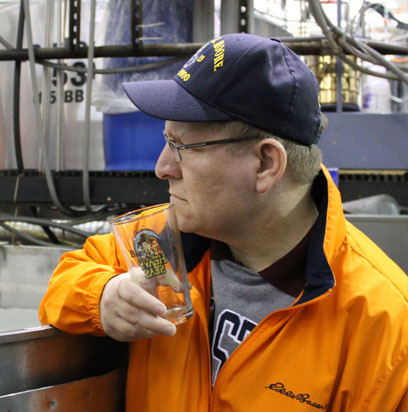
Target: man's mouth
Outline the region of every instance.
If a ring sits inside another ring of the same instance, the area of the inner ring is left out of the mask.
[[[172,198],[178,200],[185,201],[185,199],[175,194],[170,192],[169,195],[170,193],[170,198]]]

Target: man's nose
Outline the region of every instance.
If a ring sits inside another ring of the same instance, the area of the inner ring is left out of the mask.
[[[163,179],[176,178],[181,178],[182,176],[180,165],[180,162],[176,160],[176,154],[171,151],[168,144],[166,144],[163,149],[156,163],[155,169],[155,173],[158,178]]]

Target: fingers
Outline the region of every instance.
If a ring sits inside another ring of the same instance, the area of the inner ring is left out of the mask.
[[[183,286],[176,274],[173,270],[167,269],[166,268],[166,272],[164,275],[165,283],[171,287],[175,292],[181,292],[183,288]]]
[[[106,285],[101,298],[100,307],[100,314],[101,322],[105,332],[114,339],[121,341],[130,341],[140,338],[150,338],[157,335],[166,335],[171,336],[175,334],[176,330],[175,325],[162,317],[166,311],[165,305],[132,281],[131,282],[129,273],[125,273],[112,278]]]
[[[130,322],[125,319],[118,317],[115,323],[115,327],[110,329],[108,335],[113,338],[119,341],[128,342],[141,338],[151,338],[158,335],[166,335],[170,336],[174,335],[176,328],[174,325],[162,318],[156,318],[159,320],[165,321],[165,326],[161,325],[155,325],[155,319],[147,319],[149,318],[142,319],[140,323],[134,323]],[[144,328],[143,323],[148,326]]]
[[[126,317],[121,317],[124,321],[128,323],[133,330],[133,336],[131,331],[129,332],[132,336],[133,339],[140,337],[149,337],[157,335],[166,335],[170,336],[174,335],[176,331],[176,327],[172,323],[165,319],[161,317],[140,309],[128,313]]]
[[[154,315],[162,316],[166,313],[166,308],[164,304],[145,290],[144,288],[137,285],[129,279],[123,279],[120,283],[118,289],[118,294],[120,299],[126,302],[133,307],[140,308]]]
[[[129,271],[131,280],[153,295],[155,294],[156,287],[159,285],[165,286],[169,286],[176,292],[181,292],[183,288],[182,282],[179,279],[176,273],[172,269],[166,268],[165,274],[157,276],[153,278],[147,279],[143,271],[140,267],[132,266]]]

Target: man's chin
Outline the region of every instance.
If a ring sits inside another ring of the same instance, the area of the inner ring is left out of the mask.
[[[185,233],[197,233],[196,231],[198,228],[196,223],[200,223],[191,211],[191,209],[187,201],[178,198],[173,204],[174,204],[177,220],[179,230]]]
[[[179,230],[185,233],[194,233],[195,231],[195,227],[193,223],[193,219],[178,211],[176,205],[176,209],[177,222]]]
[[[193,225],[191,225],[191,222],[186,221],[186,219],[182,217],[177,216],[178,227],[180,231],[181,231],[185,233],[195,233]]]

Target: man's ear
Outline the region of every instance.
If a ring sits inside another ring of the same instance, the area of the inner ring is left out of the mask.
[[[271,137],[267,139],[264,139],[259,142],[256,147],[256,153],[260,162],[257,174],[257,179],[256,188],[259,193],[265,193],[280,180],[286,169],[287,163],[287,154],[285,149],[281,143]]]

